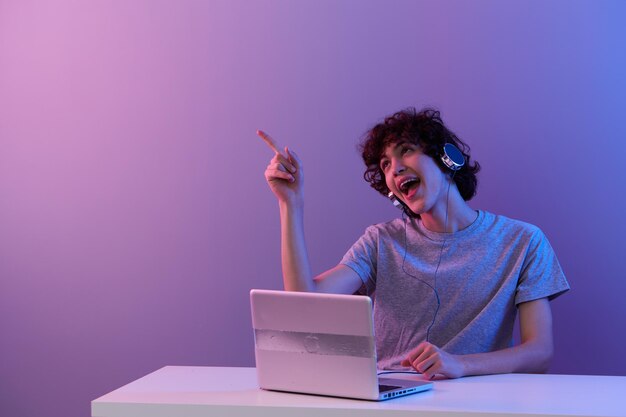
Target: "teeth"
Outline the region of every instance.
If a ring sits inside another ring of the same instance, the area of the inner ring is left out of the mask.
[[[414,182],[420,182],[415,178],[411,179],[408,179],[402,182],[399,187],[402,192],[406,192],[408,185]]]

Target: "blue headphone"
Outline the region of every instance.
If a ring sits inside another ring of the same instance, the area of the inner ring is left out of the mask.
[[[454,172],[460,170],[465,164],[465,159],[462,153],[454,144],[450,143],[446,143],[443,147],[443,153],[440,157],[444,165]]]
[[[465,165],[465,157],[458,147],[451,143],[446,143],[442,149],[442,154],[440,155],[440,159],[444,166],[450,170],[452,175],[459,170]],[[390,190],[388,197],[396,207],[404,211],[407,215],[412,216],[410,209],[398,198]]]

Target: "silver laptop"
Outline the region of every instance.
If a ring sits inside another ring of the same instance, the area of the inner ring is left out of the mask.
[[[262,290],[252,289],[250,293],[252,316],[255,339],[255,354],[259,386],[263,389],[381,401],[424,391],[433,388],[432,382],[378,377],[376,352],[372,318],[372,300],[364,296]]]

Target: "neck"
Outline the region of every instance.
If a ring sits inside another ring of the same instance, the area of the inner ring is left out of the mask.
[[[443,203],[438,205],[431,210],[420,215],[422,223],[426,229],[434,232],[443,233],[453,233],[464,229],[473,223],[477,216],[477,212],[471,208],[454,187],[454,189],[450,189],[449,195],[443,201]]]

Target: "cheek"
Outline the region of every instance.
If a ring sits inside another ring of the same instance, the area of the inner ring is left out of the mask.
[[[395,186],[392,181],[385,179],[385,183],[390,191],[396,192]]]

